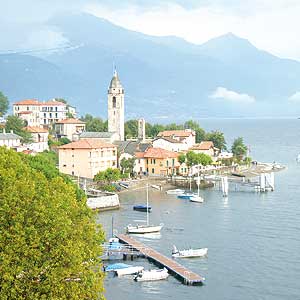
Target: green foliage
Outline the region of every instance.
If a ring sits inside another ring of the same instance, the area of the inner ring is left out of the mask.
[[[8,116],[7,119],[5,127],[6,131],[6,132],[10,132],[12,129],[14,133],[18,135],[22,138],[22,142],[27,143],[28,143],[32,142],[32,138],[31,133],[23,129],[26,126],[25,121],[20,118],[17,116]]]
[[[180,164],[183,164],[186,160],[186,155],[185,154],[181,154],[178,156],[178,160]]]
[[[136,120],[128,120],[127,122],[126,120],[124,127],[125,133],[125,137],[128,138],[137,138],[138,134],[138,121]]]
[[[63,145],[71,143],[71,142],[68,138],[64,137],[63,137],[58,140],[59,144],[59,145]]]
[[[0,147],[0,259],[1,263],[0,282],[0,292],[2,300],[53,299],[95,299],[103,298],[103,276],[100,259],[101,251],[101,244],[104,239],[103,230],[95,223],[95,215],[86,205],[85,201],[77,201],[74,186],[65,182],[61,177],[46,178],[43,173],[36,170],[19,153]]]
[[[80,119],[85,122],[86,122],[86,131],[95,132],[107,132],[108,130],[108,125],[107,121],[103,121],[101,118],[95,117],[89,114],[86,114],[85,116]]]
[[[7,97],[0,91],[0,117],[1,117],[6,114],[6,113],[8,110],[9,106],[9,102]]]
[[[107,170],[98,172],[94,177],[94,181],[107,184],[111,184],[111,183],[120,179],[121,175],[120,170],[118,169],[108,168]]]
[[[198,165],[200,164],[204,166],[209,165],[213,162],[211,157],[209,155],[202,153],[200,153],[198,154],[192,151],[189,151],[186,155],[187,164],[189,167],[194,165]]]
[[[104,185],[100,188],[102,188],[102,190],[109,192],[116,192],[116,187],[114,185],[108,184],[106,185]]]
[[[242,157],[246,155],[247,153],[247,146],[245,145],[242,137],[239,137],[234,140],[231,150],[234,155],[234,156],[238,157]]]
[[[184,128],[195,130],[196,136],[196,143],[200,143],[200,142],[205,140],[206,135],[205,130],[200,127],[199,123],[195,122],[197,121],[190,120],[184,123]]]
[[[206,139],[208,141],[212,141],[214,143],[214,147],[215,147],[221,150],[226,150],[226,143],[225,138],[223,133],[219,131],[213,131],[211,132],[206,134],[205,140]]]
[[[127,158],[129,159],[123,158],[120,163],[120,166],[123,174],[126,173],[132,174],[133,172],[133,170],[135,162],[135,158]]]
[[[49,135],[48,141],[48,145],[50,148],[50,149],[54,147],[52,146],[56,146],[56,147],[67,144],[71,142],[68,138],[64,137],[61,138],[57,140],[57,141],[52,138]]]

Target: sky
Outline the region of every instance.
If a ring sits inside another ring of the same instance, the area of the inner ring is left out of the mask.
[[[61,45],[66,42],[61,34],[45,25],[46,20],[57,14],[76,12],[88,12],[96,16],[104,18],[125,28],[153,35],[174,35],[183,38],[192,43],[201,44],[212,38],[231,32],[236,35],[247,39],[258,48],[268,51],[280,57],[296,59],[300,61],[300,10],[300,0],[169,0],[41,0],[0,0],[0,8],[1,14],[0,27],[10,34],[1,37],[0,46],[0,51],[12,48],[53,47]]]

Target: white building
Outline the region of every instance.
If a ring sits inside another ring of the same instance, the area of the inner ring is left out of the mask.
[[[48,127],[57,121],[66,119],[70,108],[74,114],[74,108],[62,102],[56,101],[55,99],[45,102],[40,102],[34,99],[30,99],[28,100],[24,100],[17,102],[13,104],[13,114],[23,119],[27,124],[27,126],[40,127]]]
[[[159,137],[153,140],[153,147],[156,148],[161,148],[169,151],[178,152],[184,151],[188,150],[188,144],[181,142],[170,137]]]
[[[116,70],[115,71],[108,90],[108,132],[116,132],[119,136],[118,140],[124,141],[124,134],[125,136],[124,129],[124,90],[121,83]]]
[[[55,131],[57,135],[59,138],[64,137],[68,138],[71,142],[73,139],[74,135],[78,135],[85,131],[86,123],[78,119],[72,118],[66,118],[68,119],[61,120],[55,123]]]
[[[10,133],[6,133],[5,130],[6,129],[3,129],[3,133],[0,133],[0,146],[7,146],[5,147],[10,148],[17,149],[21,144],[21,138],[19,135],[15,134],[11,131]]]
[[[196,142],[196,134],[194,130],[189,129],[186,129],[182,130],[169,130],[160,132],[157,136],[158,137],[171,138],[180,142],[187,145],[187,148],[191,148]]]
[[[31,133],[32,138],[32,142],[26,145],[27,150],[31,150],[35,152],[42,152],[46,150],[49,150],[48,141],[48,136],[49,134],[47,130],[43,128],[37,127],[32,127],[28,126],[24,129],[27,131]]]

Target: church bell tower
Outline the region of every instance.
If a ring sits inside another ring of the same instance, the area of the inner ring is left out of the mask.
[[[115,70],[112,78],[110,84],[108,91],[108,131],[117,133],[120,141],[124,141],[124,90],[121,83],[116,70]]]

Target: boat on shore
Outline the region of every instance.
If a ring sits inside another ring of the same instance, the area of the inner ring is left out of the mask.
[[[165,267],[164,269],[155,270],[143,271],[137,274],[134,278],[135,281],[153,281],[166,279],[169,276],[168,271]]]
[[[151,206],[143,205],[134,205],[133,208],[133,210],[144,212],[151,212],[152,209]]]
[[[185,190],[179,189],[174,189],[166,191],[167,194],[172,195],[180,195],[185,193]]]
[[[130,267],[119,269],[118,269],[114,272],[118,275],[117,276],[131,275],[136,274],[143,271],[144,269],[144,267],[142,266],[130,266]]]
[[[178,250],[174,244],[172,252],[172,257],[177,258],[186,258],[201,257],[206,256],[208,252],[208,248],[204,248],[194,249],[191,248],[186,250]]]

